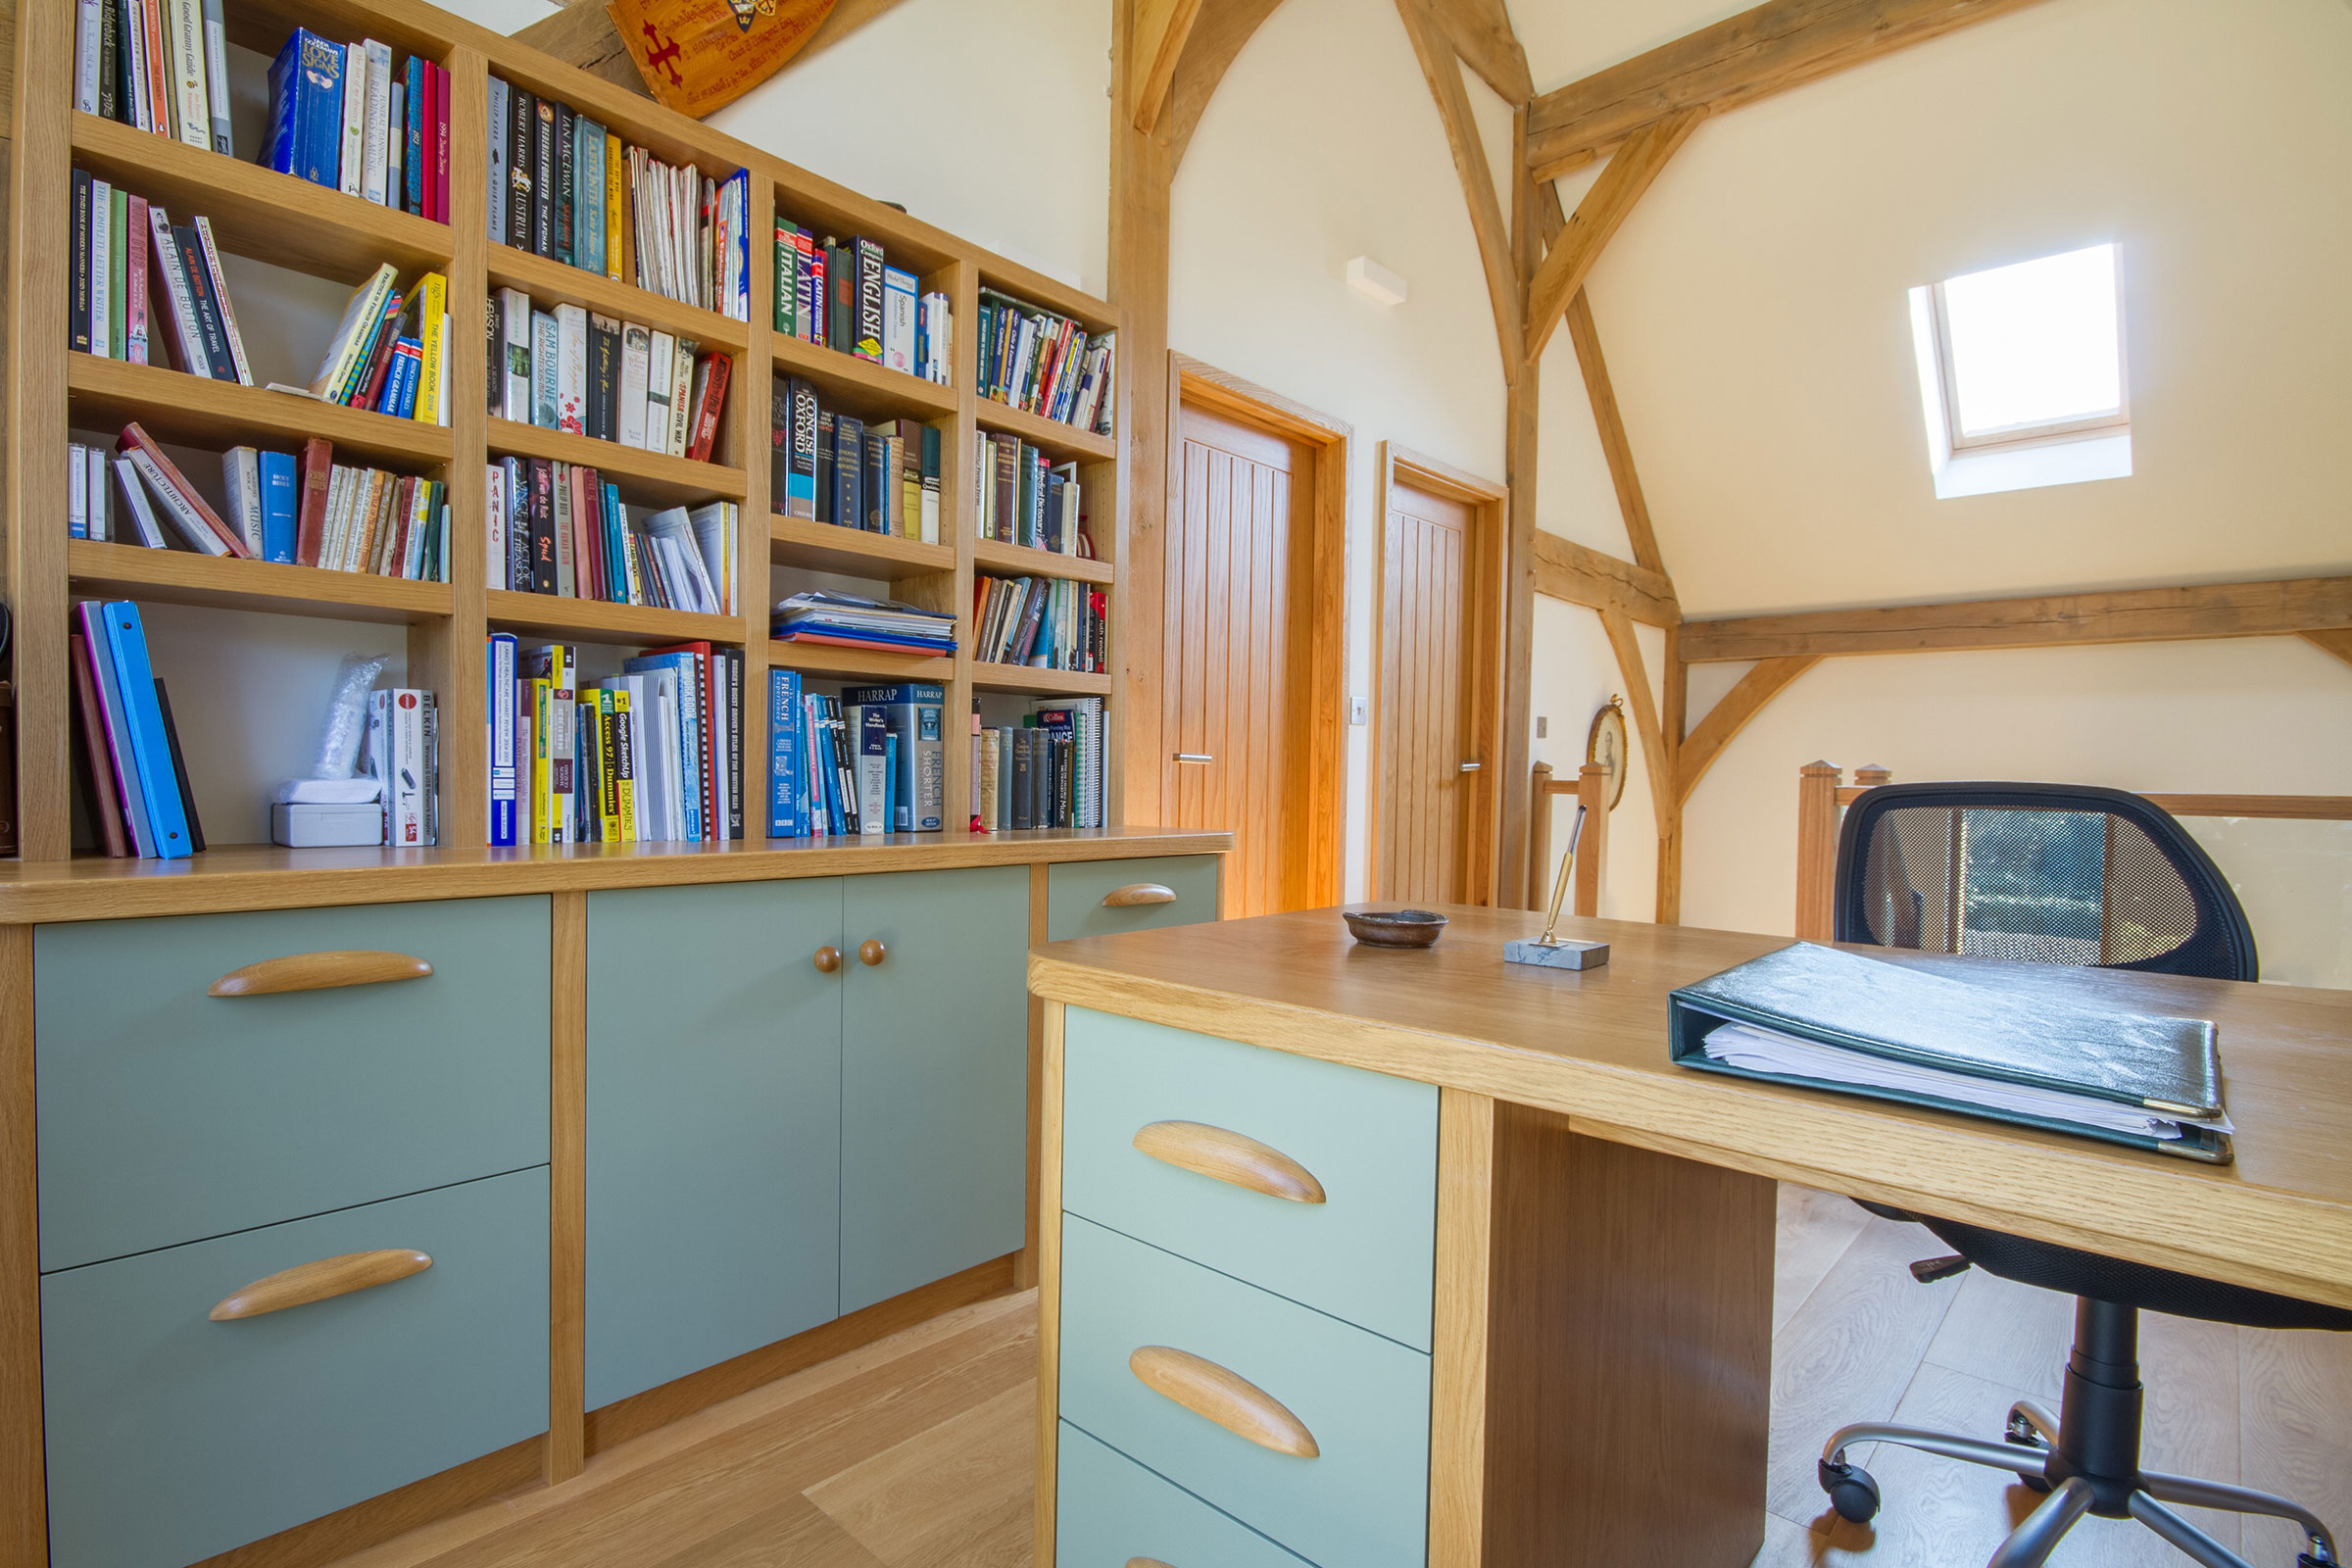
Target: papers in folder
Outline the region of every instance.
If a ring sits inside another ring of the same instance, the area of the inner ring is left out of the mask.
[[[1744,1023],[1732,1022],[1713,1029],[1702,1041],[1704,1053],[1713,1060],[1760,1074],[1793,1077],[1879,1091],[1900,1098],[1951,1102],[2008,1112],[2041,1122],[2065,1122],[2163,1141],[2178,1141],[2189,1135],[2181,1119],[2098,1097],[1990,1079],[1859,1053]],[[2226,1114],[2214,1120],[2199,1120],[2194,1126],[2223,1135],[2234,1131]]]

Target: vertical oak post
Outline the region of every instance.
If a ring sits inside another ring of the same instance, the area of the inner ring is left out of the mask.
[[[44,1568],[48,1561],[45,1509],[45,1462],[41,1377],[34,1114],[33,926],[0,926],[0,1568]]]
[[[551,1018],[549,1423],[543,1458],[543,1479],[552,1485],[579,1475],[585,1464],[584,1359],[585,1142],[588,894],[575,891],[551,895],[552,1013]]]
[[[1803,765],[1798,780],[1796,895],[1794,932],[1801,941],[1827,942],[1832,940],[1835,927],[1835,863],[1838,807],[1838,792],[1842,769],[1825,760]]]
[[[1552,871],[1550,859],[1550,803],[1553,769],[1548,762],[1538,761],[1533,765],[1529,802],[1529,851],[1527,862],[1525,907],[1547,908]]]
[[[1576,796],[1584,811],[1582,832],[1578,844],[1575,876],[1574,913],[1580,917],[1598,917],[1606,880],[1609,817],[1606,771],[1600,763],[1587,762],[1580,767]]]
[[[1854,785],[1866,789],[1880,787],[1891,782],[1892,776],[1889,770],[1878,764],[1867,764],[1856,769],[1854,775]]]

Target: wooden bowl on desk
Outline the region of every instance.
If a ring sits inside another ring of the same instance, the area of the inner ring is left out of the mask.
[[[1408,949],[1424,949],[1435,945],[1448,921],[1446,915],[1432,911],[1410,908],[1391,911],[1369,910],[1343,910],[1343,916],[1356,942],[1375,947]]]

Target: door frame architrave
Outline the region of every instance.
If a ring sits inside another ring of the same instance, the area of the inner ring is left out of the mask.
[[[1468,903],[1492,905],[1497,901],[1502,797],[1500,791],[1504,695],[1503,613],[1506,606],[1509,487],[1386,439],[1378,447],[1378,525],[1373,534],[1372,591],[1381,610],[1373,615],[1367,784],[1366,892],[1379,889],[1383,855],[1384,696],[1389,521],[1392,492],[1399,483],[1464,505],[1473,518],[1472,560],[1466,579],[1474,595],[1464,613],[1474,673],[1473,725],[1482,766],[1475,792]]]

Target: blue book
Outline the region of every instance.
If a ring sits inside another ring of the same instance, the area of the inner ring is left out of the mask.
[[[120,688],[141,792],[154,833],[157,858],[188,858],[192,853],[192,843],[156,690],[156,682],[136,604],[122,600],[103,605],[107,639]]]
[[[302,33],[299,29],[286,42],[270,69],[270,117],[264,166],[281,173],[293,173],[296,168],[299,87],[297,63]]]
[[[834,485],[832,520],[836,525],[861,529],[865,526],[862,476],[865,440],[862,422],[847,414],[837,414],[835,417],[835,452],[832,466]]]
[[[304,28],[298,28],[288,46],[297,48],[297,67],[291,79],[295,92],[295,168],[290,172],[307,180],[333,189],[339,185],[343,121],[342,82],[344,56],[342,47]]]
[[[768,832],[769,838],[797,838],[807,836],[806,792],[802,779],[804,754],[801,727],[800,673],[794,670],[770,668],[769,717],[771,750]]]
[[[573,120],[574,145],[573,168],[576,192],[572,207],[574,221],[572,256],[575,267],[598,273],[606,271],[605,201],[606,181],[605,160],[607,128],[582,115]]]
[[[85,601],[74,608],[92,668],[112,771],[120,784],[125,818],[125,828],[136,856],[146,858],[153,856],[152,827],[146,812],[136,766],[129,749],[127,720],[122,711],[122,691],[105,627],[105,607],[98,601]]]
[[[705,841],[702,781],[704,777],[703,706],[698,656],[688,652],[634,657],[623,662],[623,673],[641,674],[662,669],[675,671],[679,696],[679,765],[686,839],[689,843]]]
[[[421,347],[415,338],[402,338],[396,343],[393,361],[387,372],[387,384],[380,400],[380,412],[398,418],[413,418],[419,384],[421,360]],[[415,349],[416,353],[401,353],[402,348]]]
[[[608,565],[608,590],[612,603],[635,603],[630,590],[626,563],[627,520],[625,508],[616,485],[603,485],[604,539]]]
[[[289,453],[263,451],[258,457],[263,518],[263,558],[268,562],[290,564],[296,562],[297,526],[297,458]]]
[[[407,212],[419,215],[423,213],[423,183],[425,175],[424,131],[425,90],[422,59],[411,55],[405,66],[406,150],[404,164],[405,204]]]
[[[517,638],[511,633],[493,633],[487,639],[486,660],[489,747],[489,844],[494,847],[511,847],[516,845],[519,763],[516,747],[516,707],[518,692],[516,681]]]
[[[897,734],[886,731],[884,738],[885,778],[884,801],[886,827],[892,831],[907,831],[907,814],[904,804],[906,797],[902,789],[902,748]]]

